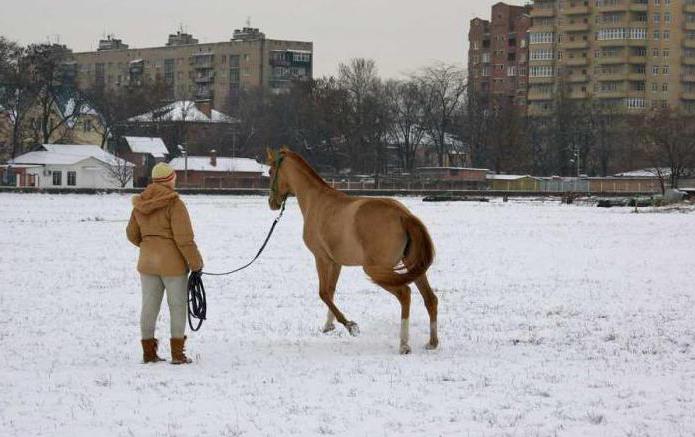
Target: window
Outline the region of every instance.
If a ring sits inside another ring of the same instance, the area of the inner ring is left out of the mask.
[[[530,32],[530,44],[553,43],[554,37],[554,32]]]
[[[67,185],[70,186],[75,186],[76,184],[76,172],[74,171],[68,171],[67,174]]]
[[[53,171],[52,174],[52,181],[54,186],[61,186],[62,184],[62,172],[60,171]]]

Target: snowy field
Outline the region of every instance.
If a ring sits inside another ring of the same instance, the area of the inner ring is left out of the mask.
[[[191,366],[142,365],[139,341],[139,280],[135,270],[137,250],[126,241],[124,230],[130,210],[129,196],[0,194],[0,436],[283,436],[288,435],[405,436],[695,436],[695,238],[693,214],[633,214],[629,208],[607,210],[548,202],[424,203],[415,198],[402,200],[429,226],[438,251],[429,279],[440,299],[440,350],[425,351],[429,322],[419,294],[414,291],[411,321],[411,356],[398,355],[399,306],[394,298],[369,282],[359,269],[344,269],[338,285],[337,305],[362,328],[360,337],[350,337],[342,327],[327,335],[319,333],[327,311],[319,299],[313,260],[301,241],[301,217],[294,200],[262,259],[250,269],[229,278],[207,278],[209,319],[198,333],[189,333],[189,352],[196,362]],[[207,270],[220,271],[243,264],[254,255],[274,216],[263,197],[186,197]],[[166,304],[157,328],[164,356],[169,357]]]

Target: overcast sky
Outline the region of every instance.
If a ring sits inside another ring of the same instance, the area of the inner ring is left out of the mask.
[[[314,75],[318,76],[335,74],[338,64],[354,57],[374,58],[382,76],[397,77],[434,61],[465,64],[469,20],[475,16],[489,17],[492,0],[189,0],[8,0],[0,15],[0,34],[23,44],[59,39],[75,51],[95,50],[99,39],[106,33],[113,33],[132,47],[162,46],[168,34],[177,30],[181,24],[203,43],[229,40],[235,28],[243,27],[250,16],[252,27],[259,27],[269,38],[314,41],[315,56]],[[509,0],[509,4],[524,4],[524,0]]]

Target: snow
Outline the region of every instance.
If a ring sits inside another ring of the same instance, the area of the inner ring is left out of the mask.
[[[169,154],[168,150],[162,139],[157,137],[140,137],[126,136],[125,139],[133,153],[140,153],[149,154],[156,158],[163,158]]]
[[[652,178],[657,178],[660,172],[664,177],[669,177],[671,172],[671,168],[659,168],[661,169],[653,168],[647,168],[643,169],[635,170],[621,173],[614,175],[617,177],[637,177],[641,178],[645,177]]]
[[[497,174],[488,174],[485,178],[492,180],[508,180],[512,181],[521,179],[528,178],[539,180],[541,179],[528,175],[519,175]]]
[[[254,266],[231,277],[205,277],[209,318],[198,333],[189,333],[188,351],[195,361],[191,366],[142,365],[139,345],[139,281],[134,269],[138,251],[125,240],[124,230],[130,210],[129,195],[96,196],[0,193],[0,229],[2,233],[0,307],[0,435],[62,436],[124,435],[213,436],[337,435],[474,436],[694,435],[695,431],[695,342],[693,281],[695,234],[681,231],[692,226],[692,214],[633,214],[631,208],[610,210],[539,202],[425,203],[415,198],[402,200],[428,225],[439,252],[429,275],[440,301],[440,350],[425,351],[429,324],[421,299],[414,293],[410,327],[412,355],[398,355],[399,309],[395,298],[369,282],[358,268],[343,268],[335,303],[361,327],[361,335],[353,339],[341,327],[327,335],[319,333],[327,311],[318,296],[314,261],[302,243],[301,215],[293,198],[263,257]],[[208,271],[223,271],[243,264],[254,255],[275,215],[262,197],[185,196]],[[168,356],[168,319],[165,302],[158,328],[162,355]]]
[[[212,108],[210,117],[198,109],[194,101],[177,101],[156,110],[130,118],[129,121],[134,122],[172,121],[196,122],[211,123],[232,123],[236,121],[234,118]]]
[[[265,176],[269,176],[270,167],[264,164],[259,163],[253,159],[245,158],[216,157],[217,161],[215,167],[211,163],[211,158],[206,156],[189,156],[186,163],[186,158],[182,157],[174,158],[169,164],[174,169],[180,171],[187,169],[193,171],[233,172],[238,172],[261,173]]]
[[[121,163],[125,161],[105,151],[96,145],[75,145],[53,144],[45,144],[41,146],[44,150],[29,152],[19,156],[10,162],[10,164],[28,164],[51,165],[73,165],[86,159],[93,158],[108,164]],[[131,163],[127,163],[128,166],[135,166]]]

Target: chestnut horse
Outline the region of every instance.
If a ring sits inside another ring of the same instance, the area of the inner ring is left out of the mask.
[[[310,166],[301,156],[283,147],[280,151],[268,151],[268,163],[271,167],[271,181],[269,205],[272,210],[279,210],[289,194],[296,197],[304,219],[303,239],[307,247],[314,255],[319,278],[319,296],[329,309],[323,332],[333,331],[335,318],[354,336],[360,332],[356,323],[347,319],[333,301],[337,282],[342,266],[362,266],[367,275],[377,284],[394,295],[400,301],[401,309],[400,354],[410,353],[409,338],[410,289],[407,285],[414,281],[423,298],[430,318],[430,339],[426,347],[433,350],[438,346],[437,325],[437,309],[438,301],[429,284],[426,273],[434,259],[434,247],[425,225],[400,203],[394,200],[381,198],[351,197],[330,187]]]

